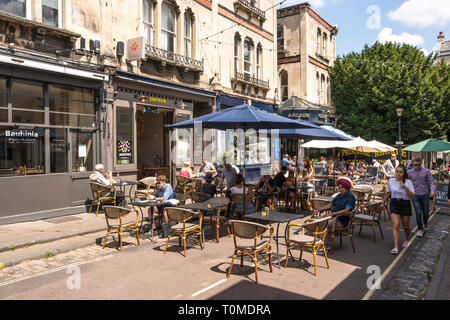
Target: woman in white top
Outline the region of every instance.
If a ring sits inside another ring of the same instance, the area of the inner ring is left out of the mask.
[[[392,254],[398,254],[398,244],[400,225],[400,221],[402,222],[406,238],[402,245],[404,247],[408,247],[410,243],[409,241],[410,229],[409,224],[411,213],[411,205],[410,201],[415,197],[413,183],[407,177],[406,169],[404,165],[398,165],[395,171],[395,177],[389,179],[387,188],[383,203],[381,206],[382,210],[384,208],[384,204],[389,197],[391,197],[390,206],[390,212],[393,225],[394,248],[391,251]]]
[[[231,193],[234,194],[244,194],[244,189],[245,191],[245,194],[249,194],[253,199],[254,195],[253,191],[245,187],[245,189],[244,188],[244,182],[243,175],[241,174],[237,174],[236,177],[236,186],[231,188]],[[250,202],[246,202],[246,213],[252,213],[256,210],[254,205],[253,202],[249,201]],[[236,208],[240,210],[244,209],[243,208],[243,205],[236,204]]]

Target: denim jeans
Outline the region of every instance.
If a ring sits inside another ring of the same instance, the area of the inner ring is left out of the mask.
[[[416,219],[417,225],[419,230],[423,230],[423,223],[427,224],[429,217],[429,195],[416,195],[414,198],[413,203],[416,213]]]

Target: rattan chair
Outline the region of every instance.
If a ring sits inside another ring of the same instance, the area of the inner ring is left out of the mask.
[[[115,206],[116,204],[116,190],[112,188],[103,185],[95,181],[90,181],[90,185],[93,199],[92,200],[92,204],[91,202],[89,213],[91,213],[92,209],[92,207],[96,204],[97,204],[96,215],[97,217],[100,206],[100,205],[107,204],[111,204]]]
[[[211,198],[211,196],[210,194],[199,192],[194,191],[190,192],[191,201],[196,202],[203,202]]]
[[[327,205],[331,203],[330,202],[322,199],[318,199],[313,198],[310,202],[313,210],[318,210]],[[327,210],[322,213],[325,214],[329,212],[331,210]]]
[[[342,228],[340,228],[336,225],[337,217],[333,218],[333,222],[331,227],[328,231],[331,238],[330,245],[330,253],[333,253],[334,249],[334,239],[337,235],[340,236],[340,245],[342,248],[342,236],[345,235],[349,237],[351,241],[353,252],[356,253],[354,244],[353,239],[353,228],[354,216],[357,210],[357,208],[355,208],[346,215],[350,218],[350,219],[346,227]]]
[[[132,209],[114,206],[104,206],[104,210],[107,226],[107,232],[103,244],[102,248],[104,249],[108,236],[110,232],[117,232],[119,236],[120,246],[120,250],[122,250],[122,232],[125,231],[131,230],[136,232],[136,237],[138,245],[140,245],[139,238],[139,212]],[[125,216],[132,212],[136,212],[136,221],[124,221]],[[110,223],[110,220],[114,220],[119,223],[114,224]]]
[[[207,203],[214,204],[218,204],[222,206],[215,208],[212,216],[204,216],[203,218],[204,222],[210,221],[212,229],[215,222],[216,234],[216,238],[219,243],[219,233],[220,225],[226,225],[229,237],[231,236],[228,222],[226,214],[227,216],[228,207],[230,203],[230,199],[225,197],[215,197],[207,200]],[[224,215],[220,215],[223,211]]]
[[[176,187],[176,192],[181,192],[185,194],[186,194],[194,189],[194,182],[191,178],[185,177],[187,176],[176,175],[177,186]]]
[[[175,236],[179,236],[179,244],[181,247],[181,239],[183,239],[184,249],[184,255],[186,258],[186,237],[193,235],[198,235],[200,243],[201,248],[203,251],[202,234],[202,212],[196,212],[186,209],[173,207],[169,207],[164,209],[167,214],[169,225],[170,225],[172,221],[175,225],[170,226],[170,231],[164,252],[164,254],[166,253],[169,243],[171,237]],[[199,218],[198,222],[192,223],[190,220],[197,214]]]
[[[293,259],[291,250],[299,250],[300,254],[299,261],[301,261],[302,255],[305,250],[312,252],[314,261],[314,271],[317,276],[317,267],[316,256],[319,249],[323,250],[328,270],[329,269],[329,265],[324,245],[328,224],[329,216],[324,218],[314,219],[308,219],[302,224],[289,224],[286,231],[286,244],[287,246],[285,268],[287,267],[290,252]],[[295,232],[290,229],[297,229]]]
[[[244,209],[240,209],[236,207],[236,205],[240,205],[244,206],[244,195],[241,193],[235,193],[237,194],[232,194],[232,204],[234,211],[234,216],[236,216],[236,214],[239,218],[243,218],[244,214]],[[245,204],[247,207],[247,204],[251,202],[253,203],[253,197],[248,194],[245,194]],[[246,213],[248,213],[247,210]]]
[[[156,190],[156,177],[147,177],[137,181],[146,188],[142,189],[139,189],[135,190],[134,195],[135,202],[137,197],[144,197],[147,201],[150,197],[150,195],[153,195]]]
[[[252,222],[237,220],[229,220],[230,225],[231,223],[235,249],[227,276],[230,277],[235,258],[240,254],[241,256],[241,268],[243,265],[243,258],[245,254],[251,257],[254,263],[255,271],[255,279],[258,284],[257,262],[258,263],[257,259],[259,254],[265,253],[269,256],[269,262],[270,272],[272,272],[272,251],[271,247],[274,230],[272,226],[267,226]],[[259,240],[269,229],[270,233],[268,240]]]
[[[373,239],[376,243],[376,234],[375,227],[378,226],[380,230],[381,237],[384,239],[380,223],[381,207],[382,201],[375,201],[365,206],[365,214],[359,213],[355,214],[354,219],[354,223],[355,225],[359,223],[360,227],[359,234],[361,234],[361,230],[363,225],[367,225],[372,227],[373,233]]]
[[[175,193],[177,201],[178,200],[179,200],[179,204],[178,202],[177,206],[184,205],[187,199],[188,199],[188,195],[187,195],[183,193]]]

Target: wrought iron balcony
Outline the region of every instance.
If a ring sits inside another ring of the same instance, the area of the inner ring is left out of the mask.
[[[232,81],[237,82],[241,82],[259,87],[266,90],[270,88],[269,85],[269,81],[265,81],[251,76],[249,75],[251,74],[235,72],[235,76],[232,80]]]
[[[235,7],[243,9],[255,15],[260,19],[264,21],[266,19],[265,16],[265,12],[255,6],[253,1],[241,0],[237,0],[235,3]]]
[[[203,61],[196,60],[186,56],[181,55],[159,48],[146,44],[146,55],[152,59],[158,60],[175,66],[195,71],[202,72],[204,71],[204,65]]]

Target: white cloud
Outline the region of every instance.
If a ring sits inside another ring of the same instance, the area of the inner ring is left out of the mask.
[[[404,23],[409,27],[424,27],[432,25],[445,26],[450,20],[450,0],[408,0],[403,2],[401,6],[394,11],[390,11],[387,15],[391,20]]]
[[[302,3],[307,2],[314,8],[320,8],[325,6],[325,0],[310,0],[306,1],[298,0],[288,0],[283,3],[282,3],[281,7],[287,7],[295,5]],[[278,0],[277,3],[278,3],[282,0]],[[336,0],[332,1],[335,2],[335,1]]]
[[[383,28],[378,34],[377,39],[380,43],[391,42],[404,43],[416,46],[420,45],[424,43],[424,39],[423,37],[419,35],[415,35],[404,32],[399,35],[396,35],[392,33],[392,29],[390,28]]]

